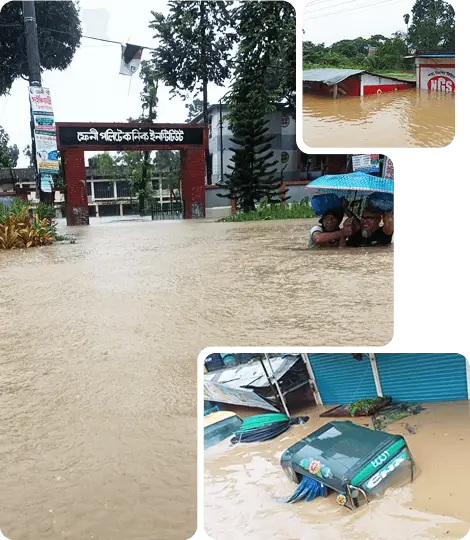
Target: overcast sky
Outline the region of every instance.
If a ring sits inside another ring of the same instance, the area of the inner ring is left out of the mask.
[[[49,71],[44,73],[42,78],[43,86],[50,89],[56,121],[69,122],[114,122],[125,121],[129,117],[137,117],[141,112],[140,93],[143,85],[137,73],[131,78],[119,74],[121,46],[82,38],[82,44],[68,69],[64,71]],[[152,47],[156,46],[152,31],[148,26],[152,10],[167,13],[166,2],[155,0],[139,0],[132,3],[120,1],[80,0],[83,34],[123,42]],[[0,123],[9,135],[11,144],[17,144],[21,150],[30,143],[28,83],[21,79],[14,83],[9,96],[0,97]],[[170,90],[161,86],[158,92],[158,122],[185,122],[187,115],[184,101],[177,97],[170,100]],[[210,84],[209,89],[209,101],[213,103],[218,101],[227,90]],[[28,160],[21,154],[18,166],[28,166]],[[150,59],[150,52],[144,50],[143,59]]]
[[[314,0],[305,7],[303,19],[304,40],[329,45],[343,39],[353,39],[357,37],[369,37],[375,34],[381,34],[387,37],[398,30],[405,31],[406,27],[403,18],[404,13],[410,13],[415,0]]]

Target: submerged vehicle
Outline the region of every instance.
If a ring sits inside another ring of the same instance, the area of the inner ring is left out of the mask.
[[[207,415],[205,411],[204,422],[204,449],[209,448],[219,443],[233,435],[233,433],[239,429],[243,421],[237,414],[230,411],[215,410],[212,412],[208,411]]]
[[[358,508],[360,494],[368,504],[370,496],[381,494],[390,484],[390,477],[397,478],[397,470],[405,471],[408,466],[411,482],[415,473],[415,465],[411,454],[403,437],[369,429],[349,421],[333,421],[325,425],[287,449],[281,456],[281,464],[287,477],[299,485],[293,494],[284,502],[294,502],[304,499],[308,501],[318,496],[327,496],[329,489],[337,493],[337,503],[350,509]]]

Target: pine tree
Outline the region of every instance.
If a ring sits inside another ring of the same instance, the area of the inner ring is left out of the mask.
[[[265,200],[270,203],[280,203],[280,189],[283,181],[276,175],[276,167],[277,161],[271,161],[274,154],[271,148],[270,141],[275,137],[266,135],[268,129],[264,118],[254,118],[251,114],[247,119],[245,126],[239,129],[237,134],[229,140],[237,146],[230,149],[233,153],[228,169],[232,171],[227,177],[227,181],[218,185],[231,193],[228,197],[236,200],[239,207],[243,212],[255,211],[256,203]],[[246,109],[247,114],[251,112]]]

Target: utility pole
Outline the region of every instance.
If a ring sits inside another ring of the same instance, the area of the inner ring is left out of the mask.
[[[41,82],[40,59],[37,29],[35,5],[35,1],[23,1],[22,5],[28,65],[29,85],[35,87],[41,87]],[[37,158],[34,128],[34,120],[30,104],[30,125],[32,141],[31,149],[34,161],[36,182],[36,187],[40,201],[44,201],[44,194],[41,189],[41,182],[40,175],[37,164]]]

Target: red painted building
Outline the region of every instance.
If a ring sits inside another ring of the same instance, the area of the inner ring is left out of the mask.
[[[343,96],[354,96],[358,97],[403,90],[415,88],[417,82],[408,80],[379,75],[363,70],[326,68],[307,70],[303,72],[303,78],[304,90],[314,94],[330,96],[336,98]]]

